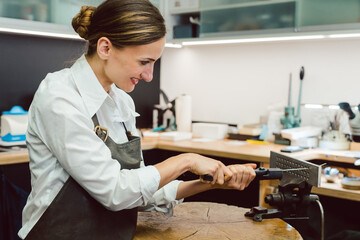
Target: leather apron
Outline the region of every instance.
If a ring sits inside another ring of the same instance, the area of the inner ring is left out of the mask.
[[[129,240],[133,238],[137,221],[137,208],[121,210],[122,211],[112,211],[107,209],[93,198],[70,176],[58,194],[29,233],[25,239],[30,240],[44,239],[55,240]],[[126,133],[129,141],[122,144],[117,144],[108,136],[105,128],[100,127],[96,115],[94,115],[93,119],[96,134],[104,141],[111,151],[112,158],[118,160],[122,169],[132,169],[140,167],[141,155],[140,137],[132,136],[127,130]]]

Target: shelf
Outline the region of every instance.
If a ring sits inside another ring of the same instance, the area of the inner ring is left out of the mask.
[[[328,183],[325,178],[326,177],[322,176],[321,181],[321,185],[319,188],[315,187],[312,188],[312,193],[328,196],[333,197],[350,200],[356,201],[360,201],[360,191],[358,190],[351,190],[342,188],[341,183],[342,182],[338,179],[333,183]]]
[[[254,30],[234,31],[225,32],[205,33],[200,33],[198,39],[199,41],[209,39],[218,39],[220,38],[224,39],[229,38],[252,38],[261,37],[276,36],[280,34],[281,36],[286,35],[299,35],[294,30],[294,28],[281,28],[279,29],[262,29]],[[222,37],[226,35],[226,38]]]
[[[197,8],[185,8],[183,9],[171,10],[170,13],[172,15],[187,14],[194,13],[198,13],[201,11]]]
[[[296,1],[294,0],[265,0],[261,1],[249,2],[245,3],[231,4],[219,6],[209,7],[201,7],[200,10],[202,12],[207,11],[211,11],[224,10],[238,8],[252,7],[259,6],[266,6],[275,4],[292,3]]]
[[[74,31],[71,27],[63,25],[51,23],[35,21],[32,21],[17,19],[6,18],[0,17],[0,32],[16,34],[24,34],[29,35],[50,37],[63,38],[67,38],[77,40],[82,40]]]

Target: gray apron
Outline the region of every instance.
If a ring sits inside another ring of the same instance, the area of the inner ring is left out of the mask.
[[[108,210],[93,198],[70,176],[69,178],[53,201],[29,233],[25,239],[30,240],[44,239],[55,240],[128,240],[133,239],[137,221],[137,208],[114,211]],[[96,115],[94,115],[93,119],[96,134],[104,141],[111,151],[112,158],[117,160],[121,165],[122,169],[132,169],[140,167],[141,155],[141,149],[140,138],[133,136],[127,131],[126,132],[129,141],[122,144],[116,144],[99,125]]]

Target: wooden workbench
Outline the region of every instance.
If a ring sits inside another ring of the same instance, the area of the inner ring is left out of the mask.
[[[205,202],[188,202],[175,206],[173,217],[167,217],[161,213],[148,213],[140,212],[138,216],[138,222],[134,240],[152,240],[156,239],[161,240],[174,240],[183,239],[200,240],[239,239],[260,240],[258,239],[285,240],[290,239],[294,240],[303,239],[296,229],[280,219],[265,219],[261,222],[255,222],[250,218],[246,218],[244,214],[248,209],[222,204]]]
[[[199,142],[191,140],[179,141],[174,142],[161,140],[155,137],[146,137],[142,139],[142,150],[148,150],[155,149],[176,151],[181,152],[190,152],[208,155],[211,156],[245,160],[260,163],[261,166],[268,167],[271,151],[279,152],[284,146],[271,143],[266,144],[252,143],[245,144],[230,140],[221,140],[206,142]],[[328,151],[316,149],[312,149],[294,153],[290,153],[289,156],[305,160],[317,159],[321,159],[329,161],[335,161],[352,163],[357,159],[343,156],[341,151]],[[312,192],[318,194],[339,198],[351,200],[360,201],[360,190],[351,190],[343,189],[339,183],[326,183],[324,178],[320,188],[313,187]],[[20,151],[22,152],[4,153],[0,153],[0,165],[30,162],[27,151]],[[260,181],[260,202],[271,189],[271,181]],[[259,203],[263,206],[262,202]]]

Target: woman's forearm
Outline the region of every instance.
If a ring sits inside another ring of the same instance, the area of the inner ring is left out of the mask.
[[[213,184],[217,183],[221,185],[225,183],[224,182],[225,176],[232,177],[232,172],[221,162],[198,154],[190,153],[185,153],[172,157],[162,162],[155,165],[161,177],[159,189],[179,176],[187,171],[190,171],[195,174],[200,175],[209,174],[213,176],[214,178],[212,182]]]
[[[170,158],[162,162],[155,165],[161,177],[160,182],[158,189],[159,189],[176,178],[190,169],[190,159],[186,157],[186,155],[185,154],[181,154]]]
[[[194,195],[198,193],[206,191],[212,189],[216,188],[215,187],[214,185],[208,183],[204,183],[199,180],[193,180],[191,181],[181,182],[178,187],[176,199],[178,200],[184,198]]]

